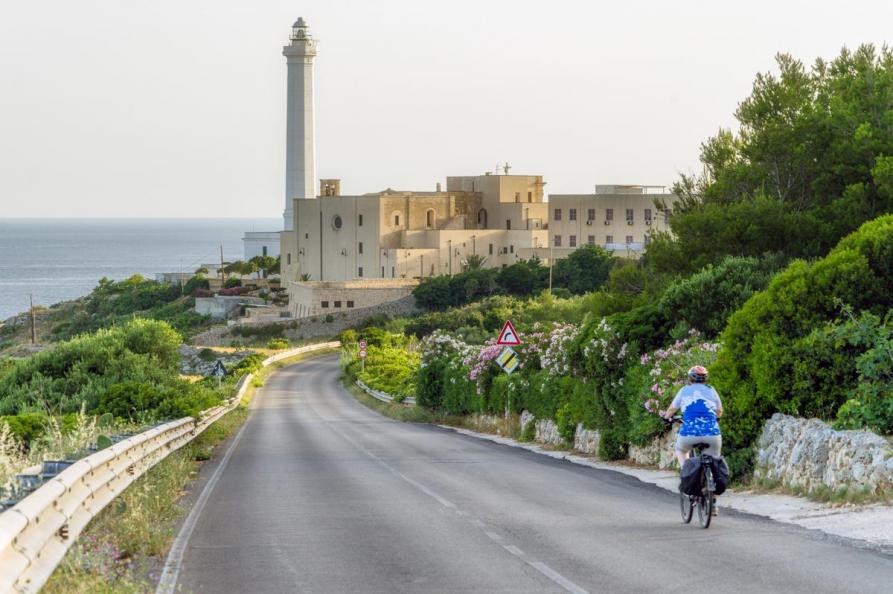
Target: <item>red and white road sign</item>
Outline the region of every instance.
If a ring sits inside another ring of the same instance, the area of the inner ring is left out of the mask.
[[[367,348],[367,342],[365,339],[361,339],[358,343],[359,349],[364,350]]]
[[[522,344],[512,324],[509,320],[506,320],[496,344],[511,346],[517,346]]]
[[[367,351],[364,349],[360,349],[359,352],[359,356],[361,359],[365,359],[367,356]]]

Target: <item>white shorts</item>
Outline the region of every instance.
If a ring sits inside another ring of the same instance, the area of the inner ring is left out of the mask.
[[[704,443],[708,446],[703,452],[715,457],[720,457],[721,453],[722,440],[721,435],[707,436],[686,436],[678,435],[676,440],[675,451],[686,454],[692,450],[693,446],[699,443]]]

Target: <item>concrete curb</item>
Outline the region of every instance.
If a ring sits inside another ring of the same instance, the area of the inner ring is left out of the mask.
[[[893,507],[883,504],[836,507],[788,495],[729,490],[720,499],[720,507],[755,515],[763,516],[782,523],[792,524],[831,535],[860,541],[874,548],[893,550]],[[529,451],[541,455],[596,469],[613,471],[635,477],[645,483],[654,485],[673,493],[678,493],[678,474],[674,471],[647,469],[600,461],[566,451],[547,450],[537,445],[522,443],[510,438],[444,425],[437,426],[463,435]]]

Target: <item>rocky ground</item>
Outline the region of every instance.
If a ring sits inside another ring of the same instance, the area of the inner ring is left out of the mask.
[[[181,357],[180,371],[183,375],[202,376],[210,375],[218,360],[222,361],[225,367],[230,370],[251,354],[255,354],[254,350],[231,350],[215,349],[185,345],[181,345],[179,349]]]

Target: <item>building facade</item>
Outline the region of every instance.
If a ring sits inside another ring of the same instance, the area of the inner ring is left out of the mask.
[[[304,280],[342,281],[354,279],[426,277],[460,272],[468,257],[474,255],[484,258],[486,267],[508,265],[520,259],[524,249],[547,246],[546,213],[542,176],[486,175],[447,178],[446,190],[419,192],[387,190],[373,194],[341,196],[339,180],[321,180],[320,196],[313,200],[294,200],[294,231],[282,235],[282,273],[284,282]]]
[[[616,185],[597,186],[593,194],[549,195],[549,242],[550,252],[556,259],[564,257],[582,245],[599,245],[621,257],[639,258],[648,245],[650,233],[669,230],[668,218],[676,198],[660,186]]]

